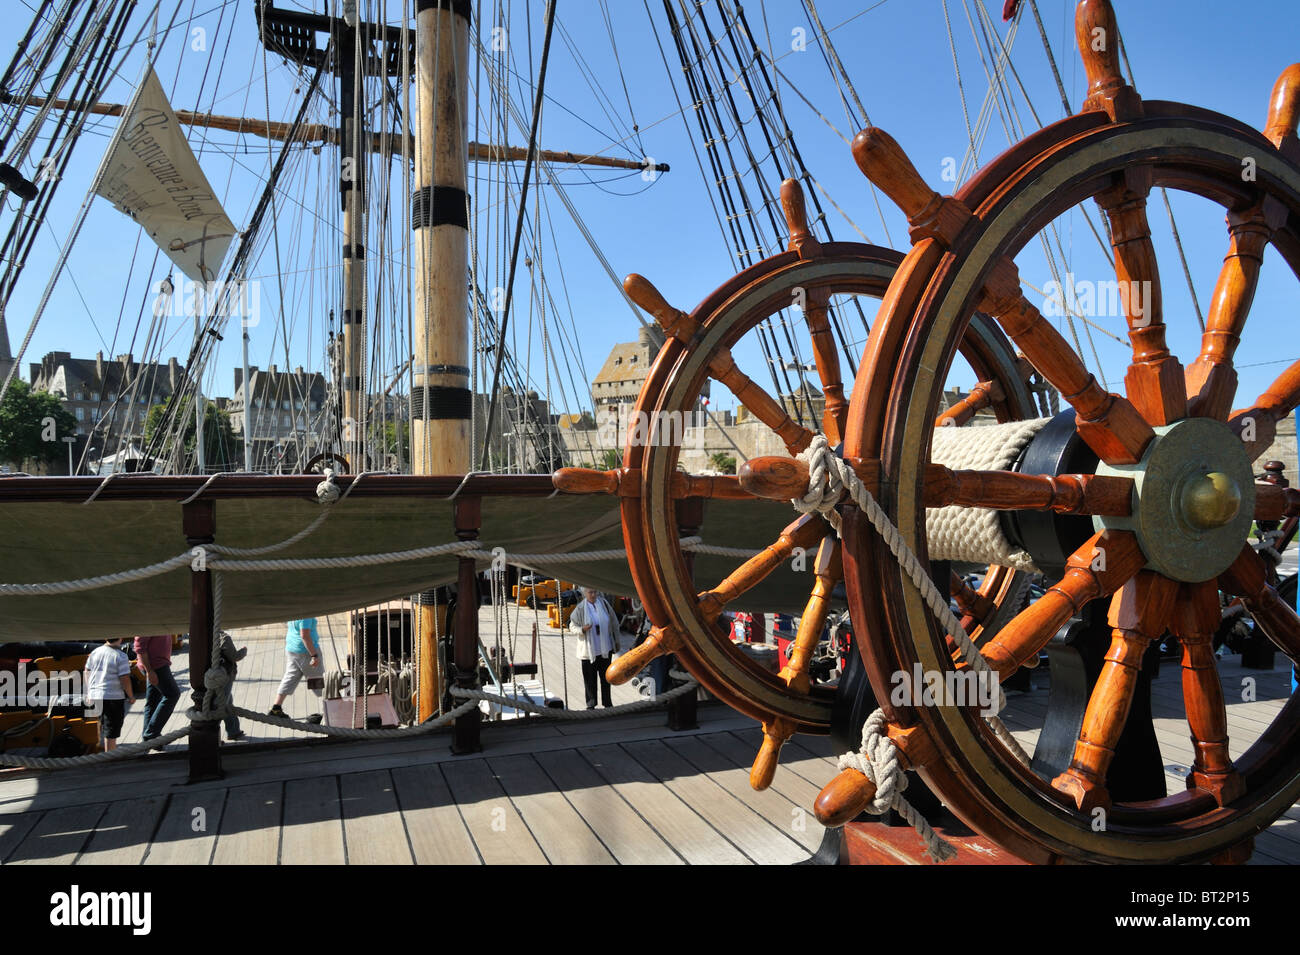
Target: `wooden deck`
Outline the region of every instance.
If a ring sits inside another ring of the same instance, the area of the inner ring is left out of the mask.
[[[268,748],[239,743],[223,749],[226,779],[189,786],[183,754],[175,752],[87,770],[0,775],[0,863],[498,864],[792,864],[812,855],[824,833],[810,811],[817,792],[835,773],[830,741],[800,736],[784,749],[773,788],[757,794],[748,787],[748,768],[761,738],[756,724],[717,704],[703,704],[697,731],[669,732],[662,711],[579,722],[511,722],[484,725],[482,754],[452,757],[446,732],[411,740],[347,743],[318,742]],[[1281,654],[1273,671],[1244,670],[1235,656],[1220,659],[1234,757],[1258,736],[1291,694]],[[1178,789],[1192,753],[1182,712],[1179,667],[1167,661],[1152,693],[1157,730],[1171,791]],[[284,657],[279,627],[237,635],[251,649],[236,682],[238,702],[251,709],[266,710],[278,684]],[[1294,807],[1256,840],[1255,864],[1300,863],[1300,808]],[[1045,673],[1037,673],[1034,691],[1012,695],[1005,720],[1025,745],[1033,747],[1046,707]],[[541,662],[554,692],[564,685],[560,636],[542,632]],[[531,611],[517,619],[516,658],[527,659]],[[302,687],[286,707],[299,717],[320,707]],[[567,699],[582,706],[580,668],[569,659]],[[249,736],[268,741],[298,734],[251,723]],[[123,741],[139,739],[139,704],[128,719]],[[484,608],[485,644],[493,641],[491,608]],[[635,690],[615,687],[615,703],[635,699]],[[1254,679],[1255,699],[1242,700],[1243,679]],[[341,620],[332,629],[343,659]],[[326,666],[334,666],[326,627]]]

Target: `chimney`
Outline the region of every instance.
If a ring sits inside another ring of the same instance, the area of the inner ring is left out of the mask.
[[[168,378],[170,390],[174,393],[178,384],[179,375],[178,362],[174,356],[168,359]]]
[[[96,373],[97,383],[102,385],[104,378],[104,360],[103,351],[98,351],[96,358]]]

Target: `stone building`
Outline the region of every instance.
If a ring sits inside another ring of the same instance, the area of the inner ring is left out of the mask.
[[[74,445],[74,460],[84,459],[93,466],[93,461],[137,448],[143,450],[145,422],[150,408],[167,400],[186,385],[185,369],[172,357],[166,363],[138,362],[128,353],[107,361],[101,351],[93,359],[72,357],[69,352],[55,351],[46,354],[40,362],[29,364],[31,388],[57,394],[76,421],[78,442]]]
[[[296,469],[299,456],[307,446],[314,448],[318,442],[316,436],[325,432],[321,418],[326,414],[327,387],[324,375],[318,372],[307,372],[299,365],[291,371],[281,371],[274,363],[266,370],[250,365],[249,378],[251,413],[246,415],[244,404],[244,378],[242,366],[234,368],[234,392],[227,405],[233,433],[239,438],[251,441],[253,468],[259,470]]]

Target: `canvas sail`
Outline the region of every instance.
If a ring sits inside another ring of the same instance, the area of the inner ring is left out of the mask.
[[[182,532],[180,504],[174,500],[97,500],[87,507],[79,503],[0,501],[0,583],[22,583],[61,581],[113,573],[162,561],[188,548]],[[222,627],[241,627],[337,612],[456,581],[457,558],[447,557],[338,570],[225,572]],[[185,567],[145,580],[75,593],[35,596],[0,596],[0,641],[99,640],[111,636],[187,631],[189,625],[190,571]],[[500,496],[483,498],[480,538],[483,548],[503,547],[507,554],[621,550],[623,539],[618,505],[605,496],[560,495],[552,499]],[[452,540],[454,502],[411,497],[349,498],[311,536],[270,556],[277,558],[336,557],[406,550]],[[284,539],[308,526],[321,511],[316,501],[259,496],[216,502],[216,541],[234,547],[258,547]],[[789,518],[788,508],[747,501],[710,500],[704,536],[708,543],[757,550],[774,541]],[[538,571],[623,596],[636,593],[625,558],[531,563]],[[728,609],[801,612],[812,584],[811,572],[781,572],[736,600]],[[695,562],[696,580],[702,590],[725,578],[742,560],[700,553]],[[44,478],[3,478],[0,488],[16,490]],[[121,483],[145,478],[126,475]]]
[[[180,129],[178,120],[153,70],[149,69],[109,146],[102,177],[95,191],[121,212],[137,221],[180,271],[194,282],[212,282],[237,231],[222,207]]]

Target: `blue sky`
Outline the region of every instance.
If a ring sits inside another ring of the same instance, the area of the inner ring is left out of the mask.
[[[559,0],[540,142],[543,147],[667,161],[673,169],[652,182],[603,170],[554,169],[616,275],[641,271],[674,303],[687,310],[736,271],[691,145],[696,131],[684,123],[654,34],[658,30],[684,98],[660,0],[593,0]],[[959,89],[941,0],[893,0],[872,4],[823,0],[816,7],[872,122],[895,135],[931,185],[945,193],[944,160],[960,161],[968,143],[961,94],[973,123],[989,86],[969,21],[976,0],[947,0],[961,85]],[[1248,9],[1170,0],[1118,0],[1117,12],[1139,91],[1146,98],[1186,101],[1262,126],[1270,88],[1280,70],[1300,58],[1300,8],[1290,0],[1252,3]],[[288,363],[323,369],[326,313],[337,306],[337,200],[331,147],[300,151],[278,202],[279,270],[271,240],[253,270],[263,281],[263,321],[250,335],[253,364],[286,363],[283,330],[289,329]],[[56,348],[86,355],[142,351],[152,286],[169,271],[131,223],[97,199],[22,365]],[[847,113],[799,0],[746,4],[750,24],[790,82],[779,83],[788,120],[810,171],[871,242],[898,246],[907,240],[903,218],[882,196],[883,221],[845,143],[862,124]],[[262,56],[251,1],[185,0],[158,61],[158,73],[176,108],[291,120],[305,82],[273,55]],[[546,305],[551,343],[577,338],[582,357],[556,369],[549,384],[557,404],[573,404],[573,388],[555,379],[590,380],[613,343],[635,337],[637,321],[550,187],[538,189],[543,240],[524,249],[545,272],[556,303]],[[1271,250],[1238,361],[1241,378],[1238,405],[1261,392],[1300,353],[1293,278]],[[99,118],[84,137],[5,318],[16,350],[116,119]],[[266,140],[198,130],[190,139],[236,226],[244,226],[270,163]],[[1170,195],[1201,308],[1206,310],[1226,245],[1222,211],[1196,196]],[[1189,362],[1200,340],[1163,206],[1153,194],[1150,214],[1160,260],[1170,344]],[[1011,60],[1043,123],[1062,117],[1063,110],[1033,18],[1025,11]],[[543,2],[509,2],[507,43],[516,71],[512,93],[526,120],[532,97],[525,83],[540,56]],[[1073,39],[1073,2],[1040,0],[1039,9],[1071,103],[1077,107],[1085,83]],[[540,310],[530,297],[522,264],[516,290],[514,346],[544,393]],[[1111,276],[1081,215],[1072,214],[1059,221],[1068,270],[1093,281]],[[500,171],[481,167],[476,198],[485,249],[505,242],[514,213],[499,204]],[[239,333],[231,330],[204,384],[208,393],[231,394]],[[1129,350],[1099,330],[1094,337],[1102,372],[1117,389]],[[135,49],[103,99],[125,103],[141,66],[142,48]],[[190,345],[190,322],[174,318],[165,330],[161,355],[184,357]],[[1014,141],[995,114],[977,157],[981,167]],[[0,47],[12,49],[29,17],[18,0],[0,27]],[[389,334],[378,350],[379,371],[394,372],[403,345]],[[1052,275],[1029,251],[1020,260],[1024,277],[1042,289]],[[758,381],[767,381],[757,347],[743,342],[736,355]],[[836,239],[858,239],[854,226],[828,209]],[[1103,316],[1096,323],[1123,338],[1123,319]],[[1004,37],[998,2],[985,5]],[[387,19],[395,24],[402,4],[388,0]],[[969,375],[954,368],[952,382],[969,388]],[[1027,131],[1037,128],[1017,92]],[[511,128],[509,142],[525,145],[526,133]],[[195,29],[204,29],[205,49],[195,50]],[[808,49],[795,49],[799,30],[807,31]],[[790,81],[825,117],[804,104]],[[319,106],[314,121],[329,121]]]

